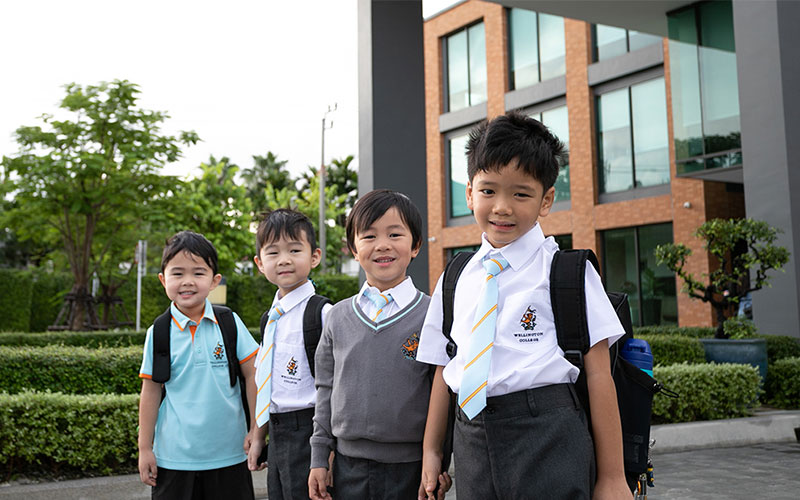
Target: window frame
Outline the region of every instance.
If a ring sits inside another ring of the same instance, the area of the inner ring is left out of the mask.
[[[505,7],[506,13],[505,18],[507,30],[507,45],[506,50],[507,58],[507,77],[508,85],[507,92],[511,92],[529,88],[553,80],[566,77],[566,33],[564,34],[565,50],[565,74],[555,76],[542,80],[541,34],[540,21],[540,12],[520,7]],[[513,54],[511,20],[511,14],[514,9],[532,12],[536,18],[536,38],[537,68],[537,81],[531,84],[520,87],[516,86],[514,82],[514,75],[513,62],[512,58]],[[556,17],[566,18],[562,16],[557,16],[553,14],[547,14]]]
[[[467,74],[467,95],[470,96],[472,87],[472,76],[469,70],[470,56],[469,29],[479,24],[484,24],[484,52],[486,55],[485,31],[486,27],[483,17],[445,35],[440,38],[440,43],[442,58],[441,77],[444,97],[442,100],[442,113],[452,113],[450,102],[449,75],[449,57],[447,45],[449,37],[465,32],[466,36]],[[472,103],[468,96],[468,106],[459,109],[454,112],[456,112],[474,107],[488,102],[488,91],[487,94],[487,99],[479,103]],[[488,58],[487,60],[487,84],[488,82]]]
[[[477,123],[472,124],[455,129],[450,130],[442,134],[444,155],[445,199],[445,225],[448,227],[466,226],[475,222],[472,213],[459,216],[453,216],[452,211],[452,190],[451,183],[452,179],[451,172],[452,164],[450,142],[452,138],[467,135]]]

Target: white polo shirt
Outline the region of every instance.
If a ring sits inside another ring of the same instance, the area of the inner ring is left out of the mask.
[[[275,337],[275,349],[273,360],[272,387],[270,413],[282,413],[315,407],[316,391],[305,349],[303,334],[303,317],[308,300],[315,292],[314,284],[309,280],[280,299],[276,293],[271,307],[278,305],[286,312],[277,322]],[[324,319],[332,305],[327,303],[322,310],[322,320],[324,326]],[[263,369],[259,362],[260,356],[256,356],[256,370]]]
[[[443,314],[442,305],[442,276],[438,280],[423,326],[417,356],[418,361],[444,366],[443,378],[454,392],[458,393],[469,348],[470,334],[486,274],[482,264],[484,257],[498,253],[508,261],[509,267],[497,276],[499,292],[496,332],[487,387],[487,396],[498,396],[532,388],[575,381],[579,373],[578,369],[564,358],[562,349],[558,345],[550,299],[549,278],[552,256],[559,249],[552,237],[545,239],[538,222],[531,230],[510,244],[498,249],[494,249],[483,234],[481,247],[468,262],[457,283],[454,304],[454,318],[451,335],[458,347],[457,357],[450,360],[445,351],[447,341],[441,330]],[[586,291],[587,317],[591,345],[608,338],[609,346],[623,335],[624,331],[605,292],[600,277],[592,265],[586,267]]]
[[[375,318],[379,309],[374,303],[365,296],[365,291],[370,290],[374,293],[381,293],[385,295],[390,294],[393,300],[383,308],[385,314],[383,318],[387,319],[403,309],[411,303],[416,298],[417,290],[410,276],[406,278],[404,281],[392,288],[382,292],[375,287],[371,286],[365,281],[360,290],[356,298],[357,303],[363,312],[370,318]]]

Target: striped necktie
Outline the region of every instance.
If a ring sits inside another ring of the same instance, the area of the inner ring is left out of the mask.
[[[491,361],[491,354],[495,333],[497,314],[498,286],[496,276],[508,266],[508,262],[498,254],[482,261],[487,274],[486,279],[475,314],[472,331],[470,337],[467,362],[465,366],[457,402],[469,419],[474,418],[486,405],[486,389]]]
[[[256,421],[259,427],[268,422],[270,414],[268,410],[271,402],[272,370],[274,351],[274,341],[277,321],[285,312],[278,306],[273,306],[268,315],[268,321],[259,352],[258,361],[256,365],[256,374],[255,379],[257,387],[256,416]]]
[[[377,312],[371,321],[378,322],[386,318],[386,306],[394,300],[391,294],[387,294],[376,292],[369,289],[364,291],[364,296],[374,305],[377,310]]]

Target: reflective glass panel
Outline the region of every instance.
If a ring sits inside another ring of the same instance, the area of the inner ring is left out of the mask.
[[[623,54],[627,52],[626,29],[597,24],[595,28],[596,60],[599,61],[612,58]]]
[[[628,34],[629,51],[633,51],[652,45],[659,44],[662,42],[662,38],[656,35],[653,35],[636,31],[629,31]]]
[[[568,114],[566,105],[557,108],[545,111],[541,115],[541,120],[565,145],[567,152],[569,151],[569,133]],[[570,200],[569,158],[567,153],[564,164],[561,168],[555,183],[555,201]]]
[[[469,106],[469,69],[467,53],[467,32],[466,30],[447,37],[447,65],[448,107],[448,111],[454,111],[465,108]]]
[[[539,44],[541,64],[541,80],[545,80],[556,77],[561,76],[565,74],[565,39],[564,22],[562,17],[545,14],[539,14]]]
[[[629,91],[627,87],[597,97],[598,134],[599,154],[599,171],[600,192],[612,192],[633,189],[632,155],[629,101]]]
[[[641,187],[659,185],[669,183],[669,160],[666,103],[665,87],[663,77],[631,86],[635,176],[636,186]]]
[[[657,245],[673,242],[672,223],[652,225],[638,227],[639,259],[641,293],[642,325],[676,324],[678,319],[675,275],[664,265],[658,265],[654,255],[654,251]]]
[[[467,206],[465,192],[468,180],[466,152],[466,146],[468,139],[468,134],[463,135],[450,138],[448,151],[450,160],[450,207],[451,217],[456,217],[470,215],[471,213]]]
[[[510,37],[509,45],[510,57],[511,83],[512,89],[522,88],[539,82],[539,72],[536,13],[525,9],[510,9],[508,17]]]
[[[623,229],[603,231],[604,255],[603,261],[604,267],[604,277],[607,289],[628,294],[632,320],[634,325],[640,326],[640,299],[639,280],[637,274],[637,265],[635,235],[635,228],[627,228]]]
[[[469,62],[469,92],[470,96],[469,105],[475,105],[487,101],[487,78],[484,27],[483,22],[468,28]]]

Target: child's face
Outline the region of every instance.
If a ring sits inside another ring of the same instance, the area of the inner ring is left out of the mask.
[[[254,260],[259,270],[269,281],[277,286],[279,290],[279,297],[283,297],[307,281],[310,271],[319,264],[321,257],[321,249],[312,250],[310,244],[305,237],[305,233],[301,233],[303,237],[299,240],[290,238],[282,234],[278,239],[264,245]]]
[[[412,248],[413,238],[410,230],[403,220],[397,208],[392,207],[363,232],[356,232],[354,240],[354,257],[365,272],[368,283],[382,291],[392,288],[405,280],[407,268],[412,258],[417,256],[420,247]]]
[[[166,265],[163,273],[159,273],[159,279],[164,287],[167,295],[176,305],[181,312],[191,319],[197,321],[202,317],[205,307],[205,301],[210,291],[218,285],[221,279],[221,274],[214,274],[211,268],[202,258],[187,251],[183,251],[176,254]]]
[[[554,188],[552,187],[545,192],[541,183],[513,163],[505,166],[497,171],[479,171],[467,185],[466,194],[468,208],[474,211],[474,216],[479,227],[485,233],[490,244],[496,248],[502,247],[514,241],[533,227],[539,217],[544,217],[549,213],[554,197]]]

